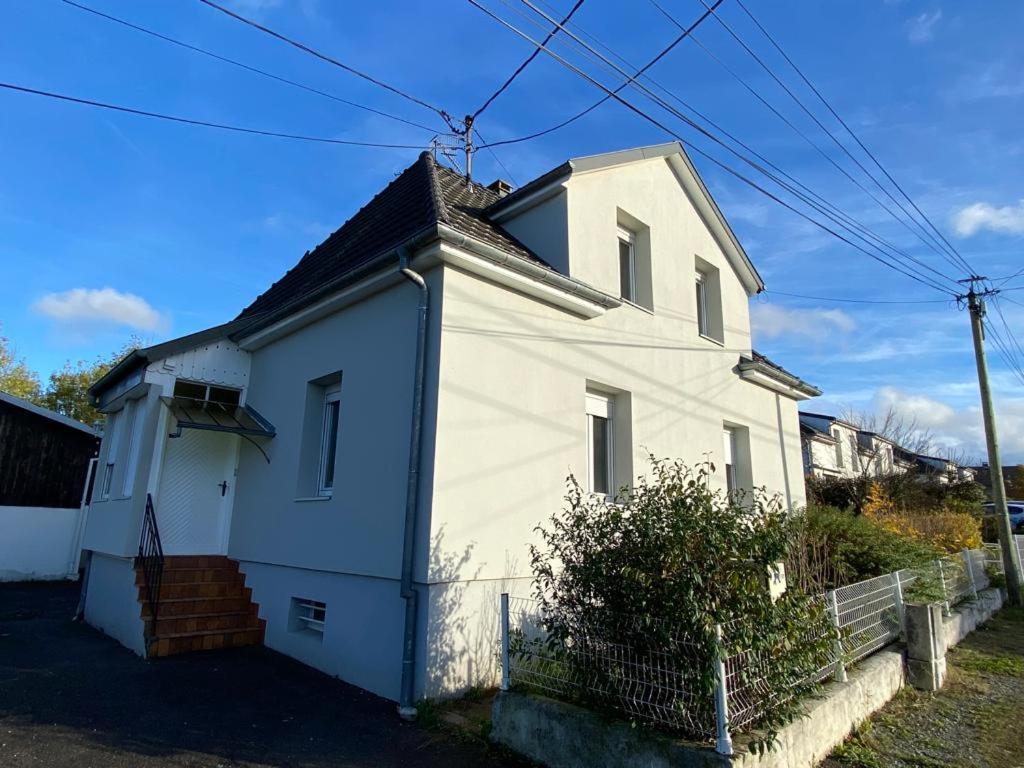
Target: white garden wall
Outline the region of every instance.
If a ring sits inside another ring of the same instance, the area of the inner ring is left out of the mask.
[[[0,581],[45,580],[63,579],[78,573],[78,536],[82,510],[75,508],[0,506]]]

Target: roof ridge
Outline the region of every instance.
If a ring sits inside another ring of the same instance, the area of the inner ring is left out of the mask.
[[[426,166],[431,194],[430,198],[433,209],[434,218],[447,225],[451,225],[451,220],[444,199],[437,173],[437,168],[435,159],[430,151],[424,151],[420,157]]]

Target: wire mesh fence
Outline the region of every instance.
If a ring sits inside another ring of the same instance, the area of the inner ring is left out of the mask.
[[[770,665],[778,663],[778,653],[744,650],[720,655],[716,648],[730,648],[728,624],[724,629],[724,642],[708,644],[683,631],[660,627],[656,630],[575,626],[561,641],[550,638],[540,604],[532,599],[506,598],[508,630],[503,639],[503,682],[619,715],[696,739],[718,741],[720,752],[730,733],[755,729],[772,707],[792,697],[791,691],[775,690],[768,684]],[[994,560],[991,549],[987,548],[944,557],[923,567],[891,573],[838,588],[818,597],[832,619],[833,647],[829,660],[808,679],[818,683],[830,678],[845,679],[846,668],[901,638],[905,602],[941,602],[950,608],[988,586],[986,566]]]

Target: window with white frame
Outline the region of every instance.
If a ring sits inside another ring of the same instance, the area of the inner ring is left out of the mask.
[[[845,464],[843,446],[841,436],[838,430],[833,430],[832,435],[835,441],[835,459],[837,468],[843,468]]]
[[[323,428],[321,441],[318,479],[318,495],[323,496],[331,496],[333,492],[340,414],[340,383],[326,388],[324,393],[323,416]]]
[[[586,396],[588,467],[589,490],[593,493],[609,497],[614,495],[614,404],[612,397],[601,394],[588,392]]]
[[[860,470],[860,463],[858,445],[856,436],[852,435],[848,435],[848,440],[850,448],[851,458],[851,466],[853,470],[858,471]]]
[[[740,487],[737,469],[737,455],[736,434],[734,429],[726,426],[723,430],[723,450],[726,485],[727,491],[731,493]]]
[[[120,411],[107,414],[106,427],[104,441],[107,441],[104,472],[101,484],[101,499],[110,499],[112,489],[113,477],[116,466],[119,449],[122,415]]]
[[[709,328],[708,299],[707,277],[701,272],[697,272],[695,276],[696,304],[698,331],[701,336],[708,337],[710,333]]]
[[[620,226],[618,231],[620,291],[620,296],[627,301],[636,302],[637,298],[637,239],[635,233]]]
[[[141,440],[141,431],[143,424],[143,405],[145,401],[133,400],[125,405],[125,433],[128,437],[128,443],[126,456],[125,471],[122,484],[122,495],[126,498],[132,497],[135,475],[137,470]]]

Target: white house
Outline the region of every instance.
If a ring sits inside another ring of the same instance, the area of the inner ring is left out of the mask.
[[[803,450],[803,463],[805,474],[818,477],[832,477],[836,478],[860,476],[870,466],[862,461],[862,448],[858,427],[835,417],[816,413],[800,412],[799,417]]]
[[[85,617],[138,652],[152,655],[257,641],[408,707],[414,700],[493,681],[498,594],[530,592],[528,548],[537,525],[561,508],[570,472],[596,494],[610,494],[646,471],[648,455],[714,462],[720,487],[766,486],[793,507],[804,503],[797,402],[820,392],[751,350],[748,299],[764,285],[680,146],[674,143],[569,160],[513,193],[502,182],[484,188],[423,155],[328,239],[299,262],[230,323],[131,354],[91,390],[110,420],[100,457],[102,481],[84,542],[92,553]],[[164,568],[155,623],[147,585],[155,581],[154,523],[163,547]],[[137,562],[141,539],[148,557]]]

